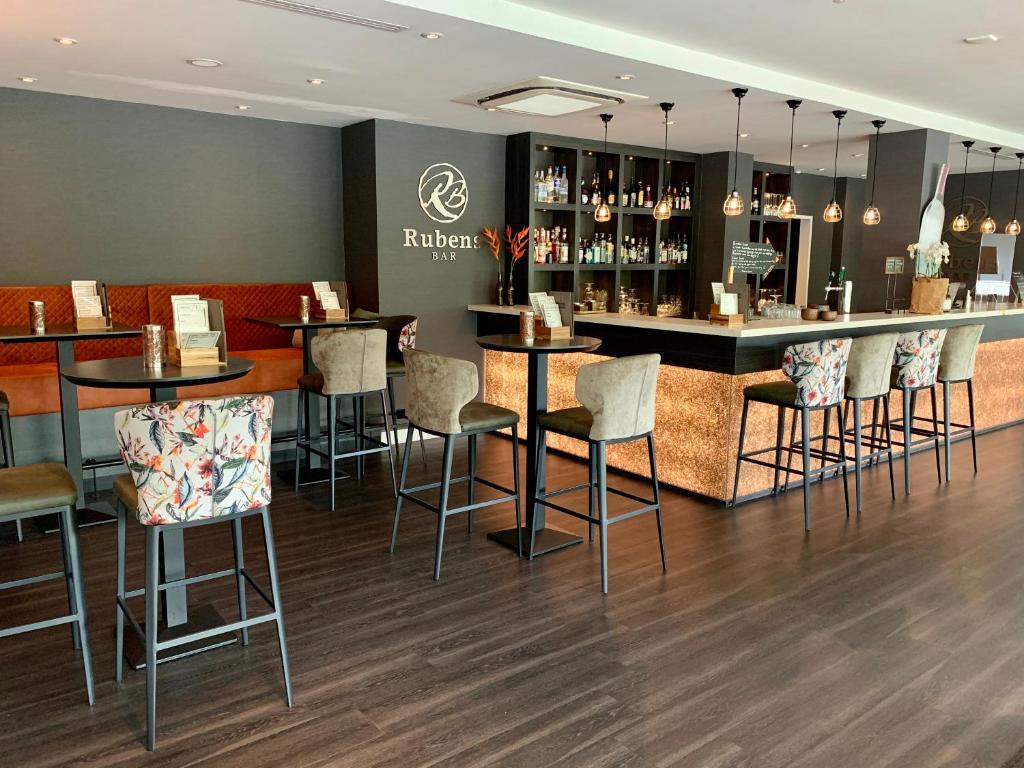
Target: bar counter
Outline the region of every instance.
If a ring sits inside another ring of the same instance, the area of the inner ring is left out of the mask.
[[[663,356],[658,385],[656,435],[660,481],[723,502],[731,495],[744,386],[784,379],[779,369],[784,349],[790,344],[819,339],[980,323],[986,326],[978,352],[975,377],[976,417],[980,432],[1024,421],[1024,378],[1019,374],[1024,355],[1024,306],[1000,305],[969,312],[956,311],[935,315],[869,313],[842,315],[835,321],[755,320],[737,328],[711,325],[707,321],[604,313],[575,316],[576,333],[602,338],[602,346],[592,353],[553,356],[549,371],[549,409],[575,406],[574,379],[579,366],[602,359],[652,352]],[[489,401],[515,410],[526,418],[526,370],[521,356],[486,351],[484,361],[485,394]],[[478,335],[518,332],[518,313],[527,306],[469,305],[468,310],[476,314]],[[746,444],[751,448],[774,445],[775,429],[774,409],[753,405],[749,419]],[[636,445],[610,446],[609,465],[643,476],[649,475],[646,452]],[[768,493],[773,479],[769,470],[745,466],[741,479],[740,498],[748,498]],[[965,387],[954,387],[952,420],[967,422]],[[584,457],[585,445],[552,435],[549,443],[553,448]],[[918,414],[931,416],[929,398],[919,398]],[[902,405],[898,391],[892,394],[892,413],[899,414]]]

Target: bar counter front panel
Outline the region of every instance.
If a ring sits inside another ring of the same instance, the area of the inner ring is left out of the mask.
[[[596,353],[555,355],[549,357],[549,410],[578,406],[574,392],[576,371],[587,363],[626,355],[656,352],[663,355],[658,384],[655,434],[660,481],[723,502],[731,496],[744,391],[747,385],[785,379],[779,368],[784,350],[789,344],[817,339],[979,323],[986,327],[978,353],[974,380],[977,429],[991,429],[1024,420],[1024,378],[1019,374],[1024,355],[1024,308],[1001,308],[968,313],[957,312],[934,316],[869,314],[845,316],[833,323],[796,321],[754,321],[741,328],[723,328],[700,321],[610,315],[577,316],[575,332],[604,340]],[[526,362],[523,356],[487,351],[484,358],[485,395],[488,401],[517,411],[525,419],[526,393]],[[747,450],[774,445],[776,430],[776,410],[768,405],[752,404],[748,419]],[[518,332],[518,310],[527,308],[474,305],[479,335]],[[645,445],[639,443],[609,446],[609,465],[643,476],[649,476]],[[741,475],[740,498],[762,495],[772,488],[773,471],[746,464]],[[952,421],[968,423],[966,387],[953,385]],[[585,459],[586,445],[551,434],[549,446]],[[930,397],[918,397],[917,414],[931,419]],[[894,418],[902,412],[901,395],[893,391],[890,411]],[[941,387],[937,387],[939,419],[943,408]],[[813,433],[821,434],[821,416],[813,424]],[[869,424],[871,406],[865,406],[864,421]],[[799,454],[793,458],[793,468],[800,468]],[[954,465],[953,473],[971,469]]]

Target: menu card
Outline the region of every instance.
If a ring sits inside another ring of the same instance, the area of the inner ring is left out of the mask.
[[[341,309],[340,301],[337,292],[333,290],[329,281],[313,281],[312,285],[315,297],[319,303],[321,308],[325,310],[336,310]]]
[[[220,335],[220,331],[211,331],[210,327],[208,303],[197,295],[176,295],[171,297],[173,318],[177,346],[182,349],[212,348],[217,345]]]
[[[554,298],[543,292],[528,294],[531,306],[537,317],[541,318],[544,326],[548,328],[558,328],[563,326],[561,309]]]
[[[97,317],[103,317],[103,306],[101,297],[97,293],[97,281],[72,281],[71,286],[74,303],[74,313],[76,318]]]

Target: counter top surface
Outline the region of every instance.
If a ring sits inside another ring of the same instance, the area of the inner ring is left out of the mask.
[[[897,327],[928,322],[963,322],[976,319],[1024,314],[1024,307],[1017,305],[998,305],[994,308],[987,308],[969,311],[955,310],[938,315],[900,314],[888,314],[881,312],[840,315],[835,321],[807,321],[796,319],[762,319],[751,321],[740,327],[715,326],[704,320],[670,318],[611,313],[576,315],[575,322],[613,325],[732,338],[749,338],[819,333],[828,329],[838,332],[848,329],[872,327]],[[486,304],[473,304],[468,306],[469,311],[483,313],[518,315],[520,311],[530,309],[528,305],[505,306]]]

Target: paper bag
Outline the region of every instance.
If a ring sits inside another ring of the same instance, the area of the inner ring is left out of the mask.
[[[913,277],[909,311],[916,314],[941,314],[943,310],[943,303],[946,298],[949,284],[948,278],[932,278],[920,276]]]

